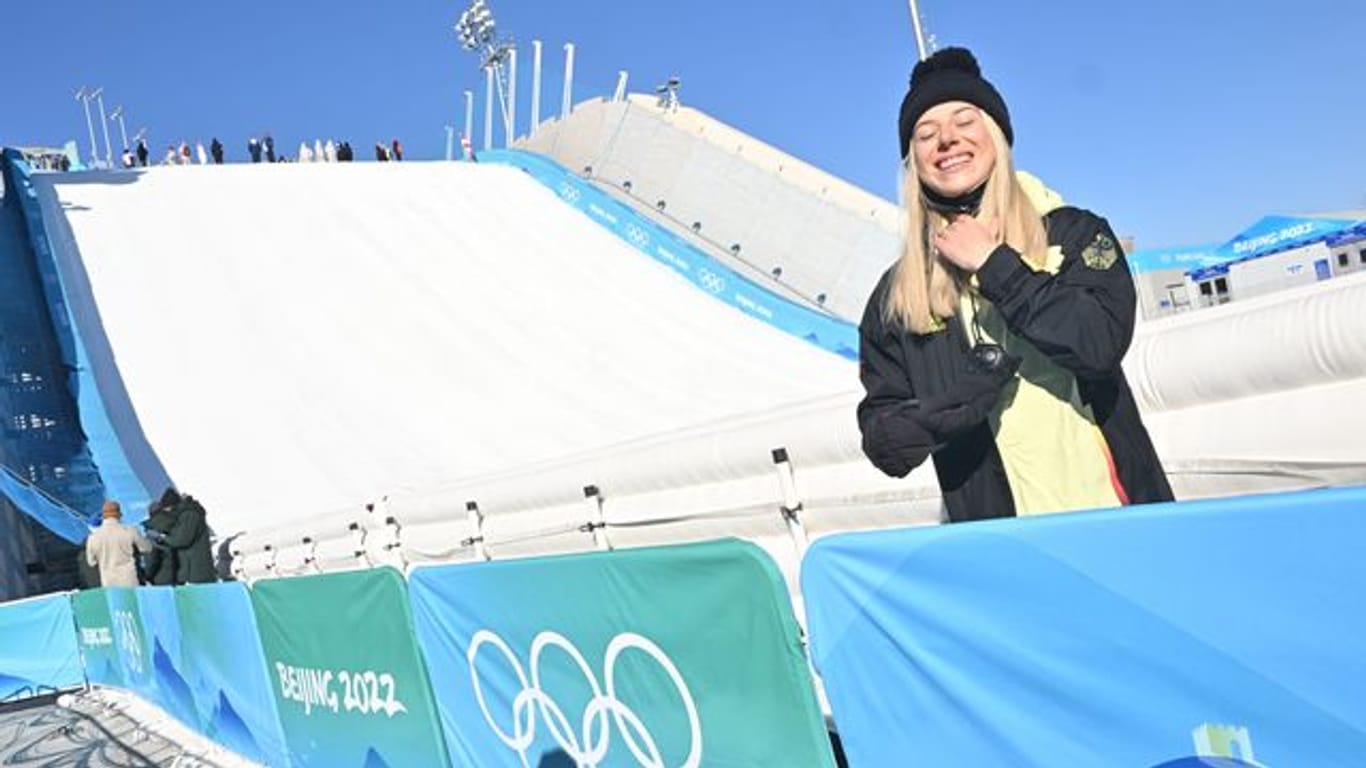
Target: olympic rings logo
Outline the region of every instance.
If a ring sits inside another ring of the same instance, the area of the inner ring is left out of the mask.
[[[112,616],[120,646],[125,652],[126,662],[131,670],[136,675],[141,675],[145,672],[142,657],[142,646],[135,620],[131,611],[115,609]]]
[[[686,759],[678,768],[699,768],[702,757],[702,737],[700,720],[696,704],[678,669],[665,653],[649,639],[634,633],[619,633],[608,645],[603,662],[605,681],[601,686],[584,657],[570,641],[556,632],[543,631],[534,638],[530,652],[530,680],[514,652],[500,636],[488,630],[480,630],[473,636],[467,655],[474,694],[486,721],[500,741],[519,755],[524,766],[529,765],[526,753],[535,740],[538,712],[549,735],[577,766],[593,768],[606,758],[611,746],[613,723],[631,753],[642,768],[667,768],[659,746],[637,713],[617,698],[615,668],[619,655],[628,650],[635,649],[648,655],[666,672],[682,699],[690,727],[690,748]],[[583,712],[578,734],[565,711],[541,688],[540,667],[542,653],[549,647],[559,648],[574,661],[591,688],[592,696]],[[499,650],[515,674],[521,687],[512,702],[512,734],[498,728],[488,708],[476,666],[477,653],[486,643]]]
[[[698,274],[698,278],[703,287],[715,294],[721,293],[725,288],[725,282],[723,278],[707,269],[701,269]]]
[[[649,234],[638,226],[631,224],[624,229],[628,240],[638,247],[643,248],[649,244],[650,240]]]
[[[559,195],[566,201],[572,203],[577,203],[581,196],[581,192],[575,187],[567,183],[562,183],[559,189]]]

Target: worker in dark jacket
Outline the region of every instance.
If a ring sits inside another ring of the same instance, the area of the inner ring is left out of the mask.
[[[161,497],[150,505],[148,511],[148,518],[144,523],[148,538],[153,542],[153,549],[144,558],[144,572],[147,584],[159,586],[168,586],[176,584],[177,560],[177,552],[164,544],[165,538],[175,528],[176,516],[181,499],[181,495],[172,488],[167,488]]]
[[[176,584],[212,582],[216,580],[212,549],[210,540],[211,534],[202,505],[190,495],[184,494],[175,508],[175,522],[162,542],[176,554]]]
[[[204,584],[211,581],[217,581],[213,573],[213,548],[210,542],[209,524],[205,517],[204,507],[188,493],[181,495],[172,488],[168,488],[154,507],[162,519],[169,518],[169,526],[158,520],[158,527],[167,527],[166,531],[153,533],[153,526],[148,526],[148,533],[159,551],[167,551],[173,565],[173,584]],[[152,584],[162,584],[159,580]]]
[[[966,49],[949,48],[916,65],[899,119],[900,148],[905,168],[906,241],[901,259],[885,273],[871,296],[860,325],[860,376],[867,394],[857,409],[865,453],[883,472],[900,478],[932,456],[950,522],[1171,500],[1173,496],[1120,366],[1132,336],[1136,305],[1134,286],[1118,241],[1103,217],[1067,205],[1030,176],[1014,172],[1011,154],[1013,133],[1006,105]]]

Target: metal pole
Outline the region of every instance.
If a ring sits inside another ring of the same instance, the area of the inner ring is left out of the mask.
[[[517,72],[517,50],[511,47],[508,51],[508,73],[505,134],[505,147],[511,147],[516,138],[516,94]]]
[[[618,79],[613,98],[614,102],[622,101],[625,97],[628,78],[628,72],[622,69],[618,74]]]
[[[98,163],[98,154],[95,133],[93,129],[93,123],[89,107],[89,94],[82,87],[77,93],[76,97],[83,105],[88,128],[91,151],[90,158],[93,163]]]
[[[110,120],[117,120],[120,128],[120,135],[123,143],[122,145],[125,150],[129,148],[124,119],[123,107],[120,105],[114,108],[110,114]]]
[[[920,60],[925,60],[927,57],[926,45],[923,32],[921,19],[919,13],[917,0],[909,0],[909,5],[919,57]]]
[[[564,47],[566,55],[563,90],[561,118],[566,119],[572,111],[572,90],[574,63],[574,44],[566,43]]]
[[[493,119],[494,87],[494,72],[491,64],[485,68],[486,76],[486,98],[484,128],[484,151],[491,151],[493,147]]]
[[[473,92],[469,90],[464,91],[465,104],[464,139],[472,142],[473,118]]]
[[[109,136],[106,116],[102,100],[102,88],[98,88],[95,93],[100,113],[102,127],[106,148],[106,168],[112,168],[112,148]]]
[[[454,127],[449,124],[445,126],[446,136],[446,147],[445,158],[447,162],[453,161],[453,149]]]
[[[529,135],[534,133],[539,124],[540,109],[541,75],[542,43],[538,40],[532,40],[533,52],[533,74],[531,104],[531,113]]]

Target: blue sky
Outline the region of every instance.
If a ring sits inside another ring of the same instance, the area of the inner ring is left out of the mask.
[[[940,45],[967,44],[1005,97],[1013,116],[1018,164],[1040,175],[1075,204],[1097,210],[1146,248],[1224,240],[1263,214],[1366,209],[1366,99],[1362,95],[1366,7],[1347,0],[1300,0],[1294,3],[1222,0],[1050,0],[1045,2],[921,0],[924,19]],[[449,31],[464,3],[429,0],[235,0],[232,4],[159,1],[25,0],[6,8],[7,95],[0,109],[0,144],[86,142],[83,113],[70,94],[82,83],[106,87],[106,106],[126,105],[130,132],[146,124],[155,150],[172,140],[223,138],[232,157],[243,158],[247,136],[270,130],[283,148],[320,135],[349,138],[364,158],[376,139],[401,138],[411,158],[442,157],[445,123],[463,124],[461,91],[483,92],[482,76]],[[659,2],[648,0],[489,0],[502,28],[522,42],[545,41],[544,112],[559,103],[563,43],[577,44],[575,100],[611,93],[619,68],[630,72],[632,90],[647,91],[674,72],[683,78],[682,101],[884,197],[896,198],[896,113],[915,55],[907,5],[899,0],[787,0]],[[528,115],[529,66],[523,66],[520,115]]]

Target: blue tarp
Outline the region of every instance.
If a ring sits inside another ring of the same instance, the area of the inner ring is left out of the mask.
[[[858,359],[858,331],[855,325],[779,296],[723,264],[718,260],[637,213],[545,157],[515,150],[502,150],[479,154],[480,161],[502,163],[520,168],[554,191],[568,204],[578,209],[640,251],[684,277],[700,289],[751,316],[850,360]]]
[[[80,526],[71,526],[60,506],[70,507],[82,515],[98,514],[105,492],[78,420],[76,402],[68,386],[69,361],[65,359],[50,316],[37,263],[33,226],[37,216],[28,169],[18,152],[5,149],[2,160],[5,196],[0,211],[0,374],[0,418],[6,426],[0,433],[0,464],[14,473],[0,480],[1,488],[17,509],[74,543],[81,543],[86,535]],[[28,485],[40,487],[40,494]]]
[[[16,507],[57,535],[74,544],[83,544],[91,530],[84,518],[68,507],[57,502],[5,468],[0,468],[0,492]]]
[[[21,162],[14,165],[22,171],[15,180],[21,186],[20,202],[25,214],[45,297],[64,363],[70,373],[67,383],[76,401],[80,424],[107,496],[121,501],[127,523],[142,522],[151,499],[171,484],[166,471],[145,438],[121,378],[88,283],[75,239],[65,218],[56,212],[61,208],[50,182],[35,183]],[[137,173],[63,174],[64,183],[136,183]],[[90,514],[99,513],[97,503]],[[53,215],[44,217],[44,209]]]
[[[815,659],[852,765],[1153,766],[1202,755],[1227,759],[1217,765],[1360,766],[1366,749],[1366,614],[1361,610],[1366,564],[1359,551],[1366,535],[1366,489],[1353,488],[958,525],[830,536],[812,546],[801,573]]]

